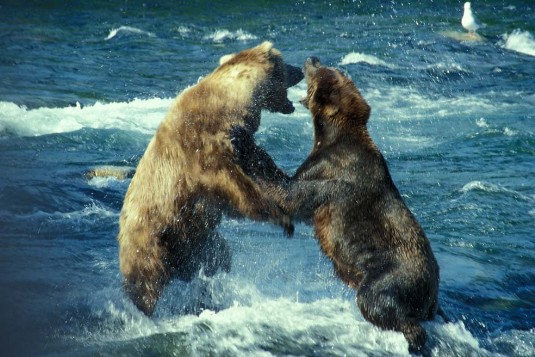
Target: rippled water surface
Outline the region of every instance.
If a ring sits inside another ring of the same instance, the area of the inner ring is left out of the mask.
[[[354,292],[340,282],[320,250],[310,227],[298,224],[295,238],[288,241],[277,227],[244,220],[225,219],[220,229],[233,248],[232,272],[210,278],[200,277],[188,284],[176,280],[167,288],[152,320],[139,313],[122,293],[116,242],[119,212],[130,178],[87,177],[88,170],[105,165],[134,169],[175,95],[215,68],[220,56],[254,46],[264,40],[272,40],[288,62],[299,66],[312,54],[350,74],[372,108],[369,131],[385,156],[398,189],[426,231],[441,268],[441,305],[454,322],[437,321],[425,323],[433,356],[535,356],[535,345],[535,89],[535,6],[527,1],[471,3],[476,15],[485,25],[477,42],[466,36],[461,26],[462,4],[449,1],[418,2],[336,1],[179,2],[83,1],[0,2],[0,318],[0,344],[7,355],[92,356],[96,355],[353,356],[408,355],[407,344],[401,334],[379,330],[364,320],[354,302]],[[264,112],[257,140],[284,170],[292,173],[306,157],[311,147],[313,131],[308,112],[297,102],[306,92],[304,81],[288,91],[297,109],[291,116]],[[190,315],[207,287],[211,290],[213,309]]]

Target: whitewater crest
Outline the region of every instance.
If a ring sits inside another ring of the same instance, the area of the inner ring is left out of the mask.
[[[525,195],[517,191],[510,189],[499,184],[495,184],[483,181],[475,180],[464,185],[459,191],[463,193],[473,192],[477,192],[489,194],[501,194],[512,197],[518,200],[529,202],[534,202],[535,200],[533,197]]]
[[[246,32],[241,29],[233,32],[226,29],[218,29],[212,33],[205,36],[204,39],[215,43],[222,43],[232,41],[243,41],[256,40],[257,36]]]
[[[396,67],[372,55],[365,54],[357,52],[351,52],[344,56],[341,60],[339,64],[344,65],[360,63],[366,63],[371,65],[382,66],[390,68]]]
[[[519,29],[515,29],[512,33],[508,34],[507,33],[502,35],[502,40],[498,44],[503,48],[531,56],[535,56],[535,39],[529,31],[522,31]]]
[[[230,299],[225,309],[217,311],[206,309],[199,314],[176,315],[170,306],[152,319],[146,318],[115,288],[104,289],[88,300],[88,309],[100,322],[98,331],[90,331],[83,337],[76,337],[79,343],[86,345],[98,344],[105,348],[113,348],[117,341],[130,346],[150,346],[158,341],[160,336],[166,336],[166,340],[172,340],[173,344],[167,344],[165,354],[173,355],[178,353],[198,355],[212,354],[221,355],[257,355],[264,356],[281,355],[343,355],[358,356],[381,355],[407,355],[408,345],[402,334],[377,328],[364,320],[352,300],[324,298],[308,302],[300,302],[296,299],[282,297],[274,299],[263,295],[246,283],[239,281],[246,292],[254,295],[251,301],[245,302],[233,283],[231,290],[223,284],[217,290]],[[434,355],[487,355],[486,351],[466,328],[462,322],[448,323],[430,322],[425,325],[430,337],[429,343]],[[191,299],[195,291],[184,288],[190,293],[182,295],[182,299]],[[209,279],[228,280],[223,274]],[[176,296],[163,304],[176,304]],[[189,303],[183,301],[179,305]]]
[[[105,39],[106,41],[112,39],[118,35],[118,33],[132,34],[145,35],[149,37],[155,37],[157,36],[153,33],[129,26],[121,26],[118,28],[111,29],[108,35]]]
[[[118,219],[119,213],[111,208],[104,205],[96,201],[91,201],[91,202],[79,208],[63,212],[59,211],[49,212],[41,210],[37,210],[29,213],[24,213],[16,215],[12,215],[15,219],[21,222],[42,221],[48,224],[67,224],[74,227],[84,227],[98,220],[105,219]],[[9,214],[4,211],[0,211],[0,216]]]
[[[118,129],[139,132],[143,134],[152,134],[164,117],[172,99],[154,99],[136,99],[130,102],[102,103],[98,102],[92,105],[82,107],[79,103],[74,106],[55,108],[41,108],[31,109],[8,102],[0,102],[0,138],[14,136],[35,136],[71,132],[85,128],[98,129]]]

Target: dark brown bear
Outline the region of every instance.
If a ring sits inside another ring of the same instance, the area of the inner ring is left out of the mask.
[[[121,213],[118,237],[120,266],[126,291],[136,306],[146,314],[151,315],[166,284],[175,277],[189,282],[202,268],[209,277],[220,269],[230,271],[231,257],[227,241],[216,231],[224,213],[277,223],[291,235],[293,228],[290,218],[264,190],[242,171],[234,154],[228,132],[232,126],[237,126],[253,134],[260,126],[260,117],[262,109],[289,114],[295,109],[287,97],[287,88],[301,80],[303,76],[300,69],[285,64],[281,54],[269,41],[260,45],[236,54],[224,56],[216,69],[193,86],[186,89],[177,97],[155,134],[138,165],[125,197]]]
[[[324,253],[332,260],[337,275],[357,292],[357,302],[364,318],[380,328],[402,332],[408,341],[410,352],[420,351],[426,342],[426,333],[419,322],[433,319],[438,309],[439,267],[423,230],[404,202],[391,178],[385,159],[371,138],[366,127],[370,112],[370,108],[351,80],[336,69],[321,66],[318,58],[307,59],[304,67],[307,84],[307,97],[302,102],[311,112],[315,128],[313,150],[286,187],[280,185],[282,175],[269,156],[241,131],[233,130],[234,145],[245,171],[252,176],[297,219],[313,221],[316,236]]]

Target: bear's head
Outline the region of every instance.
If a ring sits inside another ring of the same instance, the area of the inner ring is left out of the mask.
[[[233,54],[223,56],[220,60],[220,65],[214,74],[222,81],[231,81],[230,86],[235,92],[240,94],[251,93],[250,105],[253,111],[264,109],[285,114],[291,114],[295,109],[292,103],[287,97],[287,88],[293,86],[303,79],[303,74],[300,68],[293,66],[284,63],[281,53],[273,47],[272,43],[266,41],[255,47]]]
[[[312,57],[307,59],[304,65],[304,69],[307,86],[307,96],[300,102],[310,110],[313,118],[316,132],[319,136],[330,134],[339,134],[355,132],[355,130],[362,130],[366,131],[366,125],[370,115],[371,109],[358,90],[352,81],[338,69],[322,66],[319,59],[315,57]]]

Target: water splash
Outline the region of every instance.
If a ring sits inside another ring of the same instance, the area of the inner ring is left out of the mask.
[[[519,29],[515,29],[512,33],[508,34],[507,33],[502,35],[502,41],[499,42],[499,45],[503,48],[532,56],[535,56],[535,40],[529,31],[522,31]]]
[[[372,65],[384,66],[385,67],[394,68],[396,67],[372,55],[365,54],[356,52],[351,52],[342,58],[339,64],[341,65],[345,65],[359,63],[366,63]]]
[[[258,37],[241,29],[233,32],[225,29],[217,30],[210,34],[205,36],[204,39],[211,41],[215,43],[223,43],[229,41],[242,41],[256,40]]]

